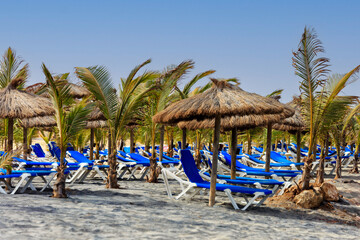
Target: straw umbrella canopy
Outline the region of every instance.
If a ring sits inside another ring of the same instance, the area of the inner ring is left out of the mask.
[[[50,115],[54,114],[54,110],[51,103],[49,99],[17,89],[18,86],[24,82],[24,78],[16,78],[11,81],[8,86],[0,91],[0,118],[8,118],[8,140],[7,151],[11,151],[13,147],[13,120],[17,118],[21,119],[24,118],[31,118],[33,117]]]
[[[272,99],[261,96],[257,94],[247,92],[238,87],[227,82],[214,79],[211,79],[213,83],[213,87],[204,92],[199,94],[172,104],[168,107],[154,116],[153,120],[158,123],[168,124],[171,123],[177,123],[181,121],[189,121],[194,119],[198,120],[210,119],[214,119],[214,132],[213,155],[213,163],[211,177],[211,183],[209,201],[209,206],[213,206],[215,202],[215,192],[217,173],[218,149],[220,133],[221,119],[227,116],[231,116],[236,115],[241,116],[252,115],[275,114],[280,114],[284,112],[284,107],[277,103]]]
[[[297,145],[297,162],[300,162],[301,160],[300,143],[301,145],[301,132],[305,131],[306,129],[306,125],[303,117],[301,113],[301,109],[299,104],[296,104],[295,100],[292,101],[286,104],[291,107],[295,110],[295,114],[292,116],[285,119],[278,123],[274,124],[273,128],[277,130],[283,131],[287,131],[291,133],[296,133]]]
[[[44,127],[46,128],[56,126],[56,121],[54,117],[55,116],[40,116],[42,117],[25,118],[20,120],[20,124],[23,128],[23,155],[24,159],[27,159],[28,151],[27,131],[28,128],[39,127]]]
[[[73,98],[77,98],[80,99],[89,96],[91,94],[88,89],[83,86],[76,84],[68,82],[67,80],[60,79],[56,81],[60,84],[69,84],[70,88],[69,93]],[[46,89],[46,84],[44,83],[36,83],[36,84],[29,86],[25,89],[26,92],[31,93],[37,94],[40,93],[40,96],[47,97],[48,99],[49,95]]]

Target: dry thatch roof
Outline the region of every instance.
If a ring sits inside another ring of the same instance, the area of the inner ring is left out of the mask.
[[[269,123],[277,122],[281,120],[281,115],[277,114],[266,114],[262,115],[232,116],[228,116],[221,118],[221,128],[224,132],[232,129],[236,127],[240,130],[263,126],[267,125]],[[215,128],[215,119],[206,119],[204,120],[199,120],[183,121],[178,123],[177,126],[182,129],[186,128],[187,129],[192,130],[210,128]]]
[[[295,100],[292,101],[286,104],[287,105],[293,108],[295,112],[295,114],[290,117],[284,119],[278,123],[273,125],[273,128],[277,130],[284,131],[296,131],[298,130],[303,131],[306,129],[306,125],[302,115],[301,114],[300,104],[296,104]]]
[[[83,98],[91,95],[91,94],[88,89],[82,86],[75,84],[71,83],[67,83],[70,85],[70,95],[75,98]]]
[[[212,88],[202,93],[186,99],[177,102],[172,104],[164,110],[155,115],[152,119],[156,122],[165,124],[183,121],[187,121],[195,119],[199,121],[213,118],[219,113],[223,118],[227,116],[240,116],[253,115],[276,114],[284,113],[284,105],[273,99],[261,96],[257,94],[244,91],[239,87],[231,84],[225,81],[220,81],[215,79],[211,79],[213,83]],[[289,113],[293,114],[293,112],[288,108]],[[284,114],[288,116],[290,114]]]
[[[97,107],[95,107],[92,112],[88,115],[88,120],[91,121],[102,120],[106,120],[105,116],[103,114],[99,108]]]
[[[77,84],[70,83],[66,80],[57,80],[59,84],[64,84],[68,83],[70,86],[70,90],[69,94],[74,98],[83,98],[91,95],[91,94],[88,90],[88,89],[83,86],[81,86]],[[36,84],[29,86],[25,89],[26,92],[36,94],[41,91],[42,92],[44,92],[39,95],[45,97],[49,97],[49,95],[45,88],[46,88],[46,84],[44,83],[36,83]]]
[[[93,120],[91,121],[87,121],[86,127],[85,128],[89,129],[94,128],[92,129],[99,128],[107,128],[107,121],[99,120]]]
[[[22,78],[18,78],[13,80],[8,86],[0,91],[0,118],[29,118],[33,117],[50,115],[54,114],[54,110],[51,103],[49,99],[17,89],[17,87],[25,80]]]
[[[26,128],[39,127],[49,127],[56,126],[56,121],[54,117],[55,116],[43,116],[43,117],[25,118],[20,121],[21,126]]]

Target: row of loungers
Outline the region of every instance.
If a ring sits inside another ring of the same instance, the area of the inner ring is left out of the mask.
[[[237,157],[236,167],[237,175],[236,179],[230,179],[229,175],[223,173],[230,171],[231,159],[230,155],[225,151],[221,151],[219,157],[221,161],[220,167],[222,171],[218,176],[218,183],[216,186],[216,190],[223,192],[229,197],[230,201],[235,209],[240,209],[233,197],[232,192],[244,197],[246,203],[242,208],[243,211],[252,205],[259,205],[268,197],[274,194],[278,189],[280,195],[286,188],[291,185],[291,180],[300,177],[302,172],[295,167],[302,166],[302,163],[295,163],[275,152],[271,154],[271,159],[276,159],[271,164],[272,170],[267,172],[263,169],[264,161],[252,155],[242,155]],[[203,189],[210,189],[210,183],[206,180],[210,180],[211,158],[211,152],[207,151],[202,151],[203,155],[203,160],[209,168],[197,169],[194,159],[190,150],[182,150],[179,152],[180,158],[171,158],[165,155],[162,161],[157,160],[162,169],[162,177],[164,181],[168,196],[175,199],[178,199],[184,196],[191,198]],[[106,170],[109,166],[102,164],[99,165],[82,154],[73,150],[69,150],[66,154],[70,157],[67,162],[67,173],[69,176],[68,180],[73,179],[72,183],[83,181],[91,173],[99,175],[102,179],[106,179]],[[31,172],[16,173],[12,176],[1,175],[1,181],[6,183],[5,178],[10,177],[24,179],[18,182],[27,185],[21,188],[23,192],[29,187],[34,190],[31,182],[34,177],[44,177],[46,186],[42,188],[42,190],[50,185],[50,177],[45,179],[44,175],[54,177],[55,173],[54,169],[58,166],[58,162],[45,162],[27,161],[20,159],[13,159],[18,163],[19,171],[44,171],[39,173]],[[137,153],[127,153],[119,151],[117,157],[118,163],[118,175],[120,179],[124,179],[127,172],[129,175],[126,179],[136,179],[135,173],[139,171],[140,175],[139,179],[143,179],[146,175],[150,165],[150,159],[139,154],[140,153],[148,156],[152,156],[143,149],[139,149]],[[180,183],[181,191],[178,195],[173,196],[173,192],[170,186],[171,178]],[[50,149],[59,162],[60,150],[53,143]],[[245,164],[250,162],[257,167],[251,167]],[[38,166],[48,167],[46,171]],[[34,153],[40,150],[35,147]],[[4,189],[1,188],[0,192],[5,193]],[[101,153],[107,155],[106,150]],[[263,179],[269,177],[274,179]],[[45,159],[46,154],[42,154]],[[17,186],[17,191],[21,186]],[[68,161],[73,159],[75,162]]]

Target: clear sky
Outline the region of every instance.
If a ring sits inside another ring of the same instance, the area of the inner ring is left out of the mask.
[[[75,66],[105,65],[110,71],[115,83],[119,83],[120,77],[126,77],[132,68],[148,58],[153,59],[148,69],[161,70],[169,64],[177,64],[186,59],[193,59],[197,65],[188,78],[202,71],[213,69],[218,71],[212,76],[222,78],[238,77],[241,82],[241,86],[244,90],[264,95],[280,88],[285,88],[282,101],[289,101],[294,94],[298,94],[298,79],[291,64],[292,50],[296,50],[304,25],[314,27],[326,50],[325,56],[330,58],[332,71],[338,73],[348,72],[360,63],[360,1],[319,1],[315,0],[305,1],[287,1],[195,0],[172,1],[168,0],[135,0],[121,1],[103,0],[15,1],[1,0],[0,5],[0,49],[1,55],[10,45],[30,66],[31,73],[29,84],[45,81],[40,67],[43,61],[53,73],[73,72]],[[360,80],[344,91],[348,94],[359,95]],[[73,82],[77,81],[72,74]]]

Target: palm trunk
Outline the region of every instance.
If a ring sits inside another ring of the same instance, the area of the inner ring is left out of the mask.
[[[66,180],[66,176],[64,172],[65,172],[66,166],[64,159],[65,159],[66,150],[67,146],[63,144],[63,140],[61,136],[60,138],[60,162],[60,166],[58,166],[57,171],[56,177],[56,181],[54,185],[53,192],[53,197],[56,198],[67,198],[66,190],[65,186]]]
[[[94,130],[92,127],[90,130],[90,154],[89,159],[91,160],[95,159],[93,157],[94,150],[93,152],[94,142]]]
[[[321,152],[319,164],[319,168],[317,173],[316,184],[320,185],[324,182],[325,166],[325,158],[328,154],[329,140],[329,134],[326,134],[326,139],[325,137],[324,143],[322,147]]]
[[[182,149],[186,149],[186,129],[182,129]]]
[[[221,116],[217,115],[215,118],[214,138],[213,147],[213,153],[211,177],[210,189],[209,200],[209,205],[210,207],[214,206],[215,202],[216,187],[217,177],[218,154],[219,147],[220,131]]]
[[[338,143],[336,143],[337,155],[336,163],[335,174],[335,179],[341,178],[341,151],[340,144]]]
[[[109,141],[110,139],[109,149],[111,149],[112,150],[108,152],[108,161],[109,167],[107,181],[106,188],[118,189],[120,187],[117,181],[117,174],[116,167],[117,169],[116,152],[117,152],[116,145],[115,132],[110,132],[109,130]]]
[[[23,157],[26,161],[27,160],[28,150],[27,134],[27,128],[25,127],[23,127]]]
[[[358,144],[357,143],[355,152],[354,154],[353,167],[350,172],[353,173],[359,173],[358,166],[359,155],[360,145]]]
[[[233,128],[231,134],[231,179],[235,179],[236,177],[236,160],[237,142],[237,129],[235,128]]]
[[[272,129],[272,125],[270,122],[267,127],[267,139],[266,152],[266,156],[265,171],[268,172],[270,171],[270,159],[271,147]]]
[[[134,130],[132,127],[130,130],[130,153],[134,153],[135,149],[134,148]]]
[[[150,159],[150,167],[149,176],[147,181],[150,183],[157,183],[158,181],[158,177],[159,173],[158,171],[156,157],[155,147],[155,143],[156,135],[155,137],[156,131],[156,127],[154,123],[152,127],[151,143],[152,147],[152,151]]]
[[[327,139],[325,139],[325,141],[322,147],[321,152],[319,163],[317,174],[317,176],[315,182],[316,185],[319,186],[324,182],[324,176],[325,168],[324,170],[325,162],[325,150]]]
[[[112,151],[112,144],[111,139],[112,141],[111,136],[111,132],[109,129],[108,138],[108,158],[110,158],[110,155]],[[115,143],[114,141],[114,145],[115,147]]]

